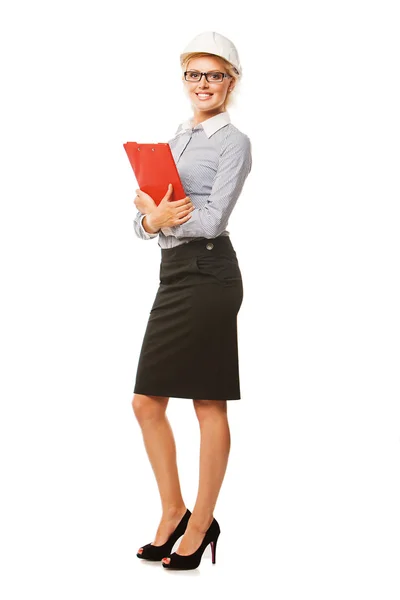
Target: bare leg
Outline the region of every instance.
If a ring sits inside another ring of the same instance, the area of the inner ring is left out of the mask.
[[[179,523],[186,511],[186,507],[182,497],[176,460],[176,447],[172,430],[166,415],[166,409],[170,398],[158,396],[150,396],[139,394],[134,394],[132,405],[135,415],[140,426],[146,451],[156,478],[162,505],[162,516],[154,541],[154,545],[163,545]],[[142,553],[142,547],[138,552]]]
[[[182,555],[189,555],[196,551],[203,539],[205,534],[213,519],[213,513],[226,470],[230,448],[230,432],[227,417],[227,408],[226,401],[204,400],[194,400],[195,411],[199,421],[201,438],[200,455],[200,466],[199,487],[196,502],[185,533],[176,552]],[[166,557],[163,562],[169,563],[170,559]]]

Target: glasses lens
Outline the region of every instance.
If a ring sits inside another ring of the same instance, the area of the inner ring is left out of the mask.
[[[208,72],[206,76],[208,82],[222,82],[224,74],[221,72]],[[196,82],[200,80],[201,78],[201,73],[196,71],[187,71],[185,74],[185,79],[188,81]]]
[[[210,82],[221,82],[223,79],[223,73],[219,72],[211,72],[207,73],[207,80]]]
[[[185,73],[185,77],[187,81],[199,81],[201,76],[202,75],[198,72],[192,71],[188,71]]]

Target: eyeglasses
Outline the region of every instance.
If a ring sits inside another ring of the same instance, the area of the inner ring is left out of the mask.
[[[217,82],[221,82],[227,77],[233,77],[226,73],[215,71],[204,73],[199,72],[195,71],[185,71],[184,76],[186,81],[195,82],[199,82],[204,74],[206,78],[207,82],[212,83]]]

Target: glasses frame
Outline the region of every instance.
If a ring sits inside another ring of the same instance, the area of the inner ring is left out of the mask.
[[[199,72],[195,70],[184,71],[184,75],[185,81],[192,83],[197,83],[201,82],[203,75],[204,75],[208,83],[223,83],[225,77],[226,78],[231,78],[233,77],[229,74],[219,71]],[[223,76],[222,81],[211,81],[208,79],[208,75],[214,73],[221,73]],[[186,77],[188,73],[199,73],[200,75],[200,79],[196,81],[190,80],[189,81]]]

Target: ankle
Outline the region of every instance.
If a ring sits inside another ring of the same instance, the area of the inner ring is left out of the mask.
[[[179,516],[182,516],[186,511],[187,510],[185,504],[183,503],[184,504],[175,505],[171,505],[163,507],[162,514],[162,518],[168,520],[174,519]]]
[[[200,515],[193,512],[188,522],[188,527],[196,530],[202,533],[205,533],[211,524],[213,520],[213,514],[204,514]]]

